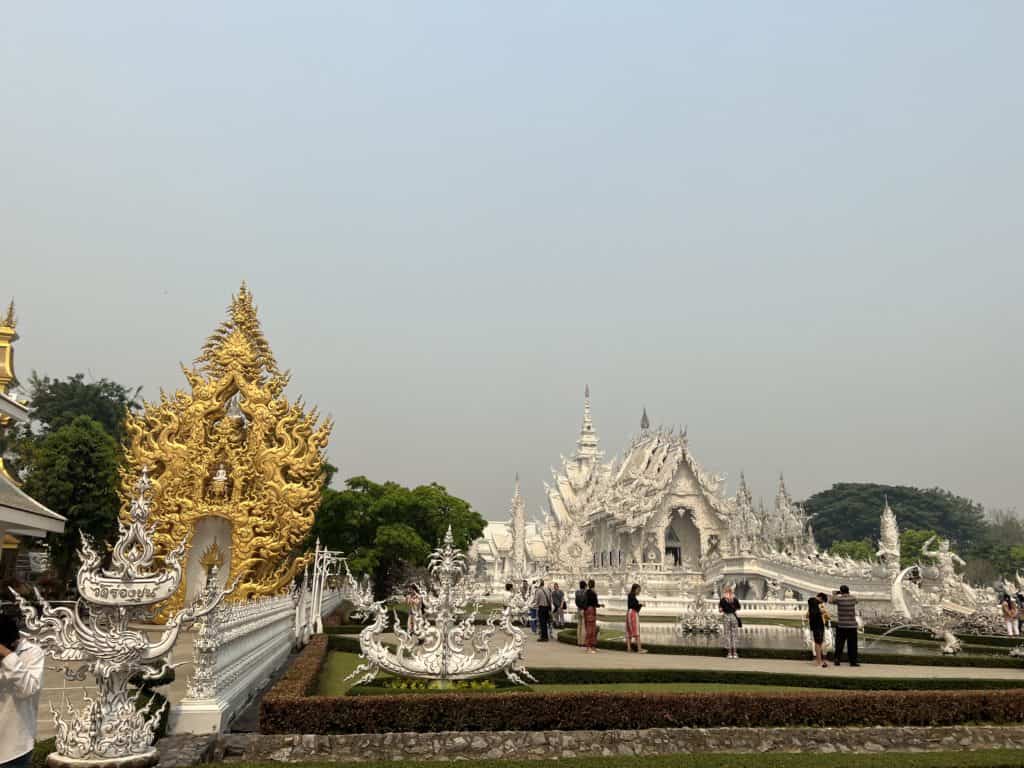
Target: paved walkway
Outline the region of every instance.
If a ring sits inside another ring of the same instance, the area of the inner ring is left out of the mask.
[[[722,656],[701,656],[627,653],[623,651],[599,650],[594,654],[587,653],[577,647],[552,640],[547,643],[539,643],[528,633],[526,641],[526,666],[540,668],[561,667],[565,668],[684,669],[830,675],[848,677],[1014,679],[1024,683],[1024,668],[940,667],[913,665],[867,664],[855,668],[844,665],[837,669],[832,664],[826,670],[804,661],[764,659],[744,659],[740,648],[740,659],[730,660]]]

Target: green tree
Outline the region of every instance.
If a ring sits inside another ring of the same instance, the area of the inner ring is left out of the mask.
[[[457,546],[465,548],[483,533],[485,521],[467,502],[448,493],[444,487],[437,484],[423,485],[411,489],[393,482],[375,483],[360,475],[347,480],[343,491],[326,487],[310,535],[310,543],[318,537],[324,546],[344,552],[353,571],[371,574],[378,597],[387,596],[410,569],[422,567],[450,525]]]
[[[901,529],[931,530],[950,540],[961,553],[970,551],[971,547],[984,540],[988,526],[982,506],[971,500],[941,489],[922,490],[917,488],[866,483],[840,483],[827,490],[814,494],[803,504],[812,517],[818,546],[827,547],[834,541],[865,539],[876,541],[879,534],[879,519],[886,497],[896,514]]]
[[[937,535],[935,531],[931,530],[908,529],[900,532],[900,559],[902,568],[919,563],[928,564],[928,559],[922,561],[921,552],[924,543]],[[931,549],[935,548],[937,543],[933,543]]]
[[[64,380],[41,378],[34,372],[30,376],[29,387],[31,392],[32,418],[41,425],[44,433],[58,429],[69,424],[79,416],[88,416],[97,422],[120,444],[124,434],[124,425],[126,413],[141,409],[140,387],[133,390],[104,378],[87,383],[83,374],[76,374]]]
[[[877,547],[868,539],[861,540],[850,540],[833,542],[829,549],[830,553],[837,556],[847,556],[857,560],[871,560],[876,557]]]
[[[78,416],[74,420],[42,437],[32,451],[26,469],[24,490],[35,499],[67,518],[65,534],[48,534],[52,566],[60,582],[67,585],[72,575],[82,531],[87,532],[103,552],[116,533],[119,504],[117,493],[119,448],[114,439],[99,422],[87,416]]]

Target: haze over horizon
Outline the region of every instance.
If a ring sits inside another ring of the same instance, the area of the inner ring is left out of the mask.
[[[344,477],[442,484],[492,519],[506,518],[516,471],[532,517],[544,503],[542,484],[578,437],[586,383],[606,458],[623,452],[645,406],[654,425],[687,425],[691,450],[707,470],[728,474],[730,495],[743,469],[755,495],[771,504],[780,470],[795,498],[852,480],[944,488],[993,508],[1022,508],[1024,218],[1019,209],[1024,111],[1021,3],[860,3],[852,6],[591,4],[496,8],[454,1],[443,6],[223,3],[196,12],[115,2],[98,6],[9,6],[0,33],[0,302],[15,298],[19,315],[18,373],[64,377],[80,372],[143,388],[146,398],[186,385],[177,363],[191,363],[245,278],[278,363],[294,373],[288,397],[300,395],[336,420],[328,457]]]

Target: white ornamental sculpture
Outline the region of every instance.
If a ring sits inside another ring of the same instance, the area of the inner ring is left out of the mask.
[[[405,630],[402,626],[396,611],[389,620],[387,609],[388,600],[374,601],[368,586],[360,588],[349,571],[349,582],[359,613],[373,622],[360,633],[361,656],[365,661],[347,679],[359,678],[356,684],[371,682],[381,671],[402,677],[436,680],[444,687],[454,681],[474,679],[502,672],[515,684],[524,684],[523,677],[534,680],[522,663],[524,644],[522,631],[513,625],[515,607],[513,599],[500,611],[492,611],[483,626],[474,625],[480,606],[481,589],[470,580],[464,553],[455,548],[450,526],[441,547],[433,552],[428,562],[429,588],[418,587],[421,604]],[[400,642],[394,652],[380,640],[380,636],[392,630]],[[506,637],[502,645],[496,636],[499,631]]]
[[[155,643],[142,631],[129,628],[129,622],[145,622],[151,618],[152,607],[175,594],[182,578],[181,559],[185,551],[186,541],[165,556],[163,570],[153,570],[153,526],[149,526],[149,504],[145,496],[151,484],[145,469],[137,486],[137,496],[130,505],[130,524],[119,523],[120,535],[114,547],[109,568],[102,568],[102,559],[87,534],[83,533],[77,584],[80,596],[74,607],[52,606],[36,592],[41,611],[16,595],[27,629],[22,633],[62,665],[66,680],[82,682],[91,674],[96,678],[97,697],[84,696],[84,706],[77,711],[66,702],[68,720],[50,704],[56,728],[56,752],[47,759],[51,768],[91,766],[127,766],[139,768],[156,764],[159,758],[152,740],[164,709],[149,711],[135,707],[138,692],[129,686],[129,680],[136,675],[147,681],[157,679],[168,670],[167,657],[182,627],[214,610],[227,592],[220,591],[201,605],[190,607],[169,618]]]
[[[676,634],[681,636],[692,634],[718,634],[722,629],[721,621],[717,614],[713,612],[708,602],[702,596],[698,595],[680,617],[675,628]]]

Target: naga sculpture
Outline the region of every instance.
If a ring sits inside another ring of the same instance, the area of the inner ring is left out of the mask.
[[[120,535],[113,549],[110,568],[103,568],[101,558],[87,534],[83,533],[77,584],[80,596],[74,607],[52,606],[36,592],[39,610],[15,593],[26,624],[25,636],[39,645],[50,658],[62,663],[66,679],[80,682],[93,674],[98,690],[96,698],[84,694],[85,706],[77,711],[66,702],[68,720],[50,704],[57,731],[55,753],[49,757],[50,766],[121,765],[127,757],[134,768],[156,764],[158,757],[152,742],[162,712],[136,708],[137,691],[129,687],[129,680],[138,674],[144,680],[156,680],[168,670],[167,656],[183,627],[213,611],[226,593],[217,589],[206,603],[170,615],[158,640],[152,642],[143,631],[130,628],[128,623],[148,621],[152,607],[175,593],[182,577],[181,560],[187,543],[185,539],[163,557],[164,569],[155,570],[148,492],[151,484],[146,471],[142,469],[126,522],[120,523]]]

